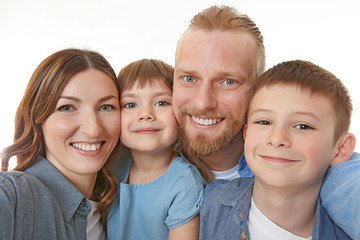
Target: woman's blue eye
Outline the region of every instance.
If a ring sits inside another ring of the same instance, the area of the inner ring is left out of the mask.
[[[114,109],[115,109],[115,107],[111,105],[105,105],[101,107],[101,110],[104,111],[110,111]]]
[[[135,108],[137,105],[134,103],[127,103],[123,106],[126,108]]]
[[[58,111],[62,111],[67,112],[75,110],[74,109],[74,107],[70,105],[65,105],[60,107],[59,106]]]
[[[168,102],[164,101],[160,101],[156,103],[155,106],[166,106],[170,105]]]
[[[189,76],[185,76],[184,79],[186,82],[194,82],[195,80],[193,77]]]

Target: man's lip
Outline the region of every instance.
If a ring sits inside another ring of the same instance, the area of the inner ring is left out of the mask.
[[[189,115],[189,116],[192,120],[195,123],[204,126],[210,126],[215,125],[224,120],[224,118],[218,117],[213,117],[199,116]]]
[[[276,157],[272,156],[260,155],[263,159],[270,162],[283,163],[291,163],[298,162],[301,160],[287,159],[289,158]]]

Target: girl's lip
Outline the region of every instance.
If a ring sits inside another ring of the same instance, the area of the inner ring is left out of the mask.
[[[160,129],[156,128],[152,128],[148,127],[150,128],[143,128],[137,129],[133,132],[140,134],[150,134],[160,131]]]

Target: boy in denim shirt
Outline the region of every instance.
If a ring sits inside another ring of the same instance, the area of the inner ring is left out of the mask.
[[[247,123],[244,128],[245,148],[245,157],[248,165],[256,177],[244,178],[238,178],[230,182],[221,180],[215,181],[206,187],[203,204],[200,214],[200,239],[313,239],[350,239],[329,217],[321,204],[319,197],[320,189],[328,167],[348,160],[353,152],[355,145],[355,136],[348,132],[350,123],[352,108],[351,100],[348,92],[339,79],[327,71],[309,62],[296,60],[282,63],[270,69],[252,83],[249,93],[249,103],[247,109]]]

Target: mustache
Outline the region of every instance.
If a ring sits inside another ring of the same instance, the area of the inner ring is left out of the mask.
[[[202,116],[208,118],[233,118],[233,116],[231,114],[217,111],[212,110],[208,111],[199,110],[194,108],[189,108],[181,107],[179,110],[179,114],[182,118],[183,117],[187,115],[198,116]]]

